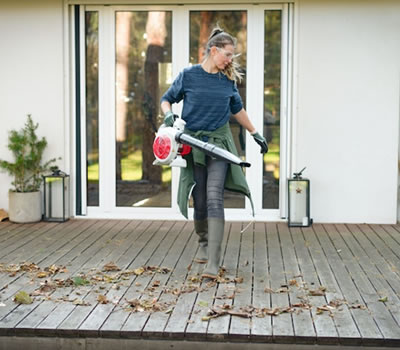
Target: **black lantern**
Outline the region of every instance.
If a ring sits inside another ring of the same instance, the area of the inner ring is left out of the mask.
[[[54,168],[52,174],[43,176],[44,184],[44,214],[43,221],[59,222],[63,222],[68,220],[70,216],[69,209],[69,175],[58,169]]]
[[[310,217],[310,180],[301,177],[302,173],[306,168],[303,168],[300,172],[292,174],[295,176],[293,178],[288,180],[288,225],[291,227],[307,227],[311,225],[313,220]]]

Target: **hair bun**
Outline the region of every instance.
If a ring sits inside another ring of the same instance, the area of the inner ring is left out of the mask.
[[[209,40],[219,34],[223,33],[223,30],[221,28],[217,27],[213,29],[209,37]]]

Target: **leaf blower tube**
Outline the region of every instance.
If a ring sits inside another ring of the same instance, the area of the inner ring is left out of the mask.
[[[250,167],[251,164],[242,160],[242,159],[228,151],[210,143],[204,142],[180,131],[176,133],[175,138],[178,143],[186,144],[190,146],[198,149],[202,151],[206,154],[214,158],[220,159],[232,164],[235,164],[244,167]]]

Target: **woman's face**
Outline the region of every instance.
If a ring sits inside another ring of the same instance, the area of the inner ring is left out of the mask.
[[[222,48],[217,47],[213,47],[213,56],[214,62],[216,66],[219,70],[224,70],[228,64],[229,65],[231,63],[234,56],[234,46],[229,44],[230,45],[226,45]]]

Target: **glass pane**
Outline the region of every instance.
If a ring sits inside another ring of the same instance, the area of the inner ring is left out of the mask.
[[[171,169],[168,167],[152,166],[154,159],[152,148],[155,133],[161,122],[158,117],[161,112],[159,105],[160,98],[172,82],[171,57],[171,40],[172,12],[140,11],[122,11],[116,13],[116,200],[117,206],[152,207],[171,207]]]
[[[213,28],[218,25],[227,32],[237,39],[237,43],[236,52],[241,54],[237,60],[241,67],[244,73],[246,73],[247,53],[247,11],[190,11],[190,63],[193,64],[201,63],[204,57],[207,40]],[[240,157],[245,158],[245,130],[236,121],[232,116],[230,121],[230,125],[237,149]],[[231,191],[225,191],[224,206],[227,208],[245,208],[245,196]],[[238,83],[238,88],[244,104],[244,107],[246,103],[246,74],[245,74],[241,83]]]
[[[99,206],[99,150],[98,127],[98,113],[99,109],[98,88],[99,77],[98,73],[99,51],[99,44],[98,37],[99,33],[98,26],[99,22],[98,17],[98,12],[86,12],[85,17],[86,58],[86,126],[87,182],[87,206]]]
[[[279,183],[280,161],[280,102],[281,80],[281,11],[277,10],[265,11],[265,29],[264,64],[264,134],[269,146],[269,152],[263,157],[263,209],[275,209],[279,208]]]

